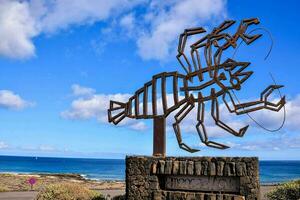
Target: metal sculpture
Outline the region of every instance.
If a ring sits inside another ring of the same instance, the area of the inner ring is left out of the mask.
[[[259,100],[244,103],[240,103],[238,99],[233,98],[235,90],[240,90],[242,85],[253,73],[253,71],[244,71],[250,64],[250,62],[240,62],[229,58],[221,63],[221,58],[224,51],[230,47],[237,48],[237,42],[240,39],[249,45],[262,36],[261,34],[251,35],[246,33],[248,26],[260,23],[257,18],[248,19],[242,20],[235,34],[231,35],[223,32],[236,22],[232,20],[223,22],[219,27],[213,29],[212,32],[201,38],[190,46],[190,61],[185,53],[185,49],[188,37],[206,32],[204,28],[200,28],[186,29],[179,37],[178,53],[177,58],[180,64],[186,73],[186,76],[177,72],[165,72],[153,76],[151,81],[145,83],[143,87],[137,90],[133,96],[126,103],[114,101],[110,101],[110,106],[108,110],[108,121],[117,124],[126,117],[138,119],[161,118],[165,119],[170,113],[178,110],[174,117],[175,119],[173,126],[179,146],[183,149],[189,152],[195,152],[200,150],[189,147],[184,143],[181,136],[180,123],[187,115],[187,114],[196,107],[198,108],[196,129],[202,142],[207,146],[222,149],[229,148],[226,145],[209,140],[204,124],[205,110],[206,102],[211,101],[211,115],[217,126],[236,136],[241,137],[245,134],[249,125],[237,130],[232,128],[226,124],[220,119],[219,108],[219,100],[223,101],[230,112],[239,115],[263,109],[278,111],[285,105],[285,99],[284,95],[276,104],[268,99],[275,89],[278,89],[284,86],[275,84],[267,87],[261,94]],[[202,67],[201,59],[199,49],[203,49],[206,67]],[[161,100],[161,106],[157,107],[158,99]],[[171,95],[173,101],[172,105],[168,99]],[[167,92],[167,88],[172,90]]]

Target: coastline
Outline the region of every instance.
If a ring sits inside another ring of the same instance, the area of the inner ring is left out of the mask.
[[[25,191],[37,191],[41,190],[45,186],[50,184],[59,183],[80,183],[81,185],[93,190],[125,190],[125,182],[117,180],[94,180],[88,179],[83,176],[79,174],[70,174],[58,173],[54,174],[44,173],[11,173],[5,172],[7,173],[0,173],[0,188],[4,188],[3,189],[8,192]],[[28,181],[30,178],[34,178],[36,181],[32,189]]]
[[[29,191],[35,193],[40,190],[44,187],[49,184],[58,183],[79,183],[84,186],[90,189],[99,191],[106,195],[114,196],[114,194],[125,194],[125,181],[117,180],[93,180],[89,179],[84,176],[79,174],[59,173],[52,174],[50,173],[12,173],[8,172],[4,173],[2,172],[0,175],[0,188],[5,188],[7,192],[24,192]],[[265,199],[264,196],[266,193],[272,190],[281,183],[262,183],[260,191],[262,199]],[[28,182],[30,178],[36,178],[36,182],[31,191],[31,188]]]
[[[33,191],[38,191],[44,186],[49,184],[58,183],[69,182],[78,183],[82,184],[90,189],[95,190],[125,190],[125,181],[121,180],[95,180],[87,178],[83,175],[79,174],[67,173],[28,173],[0,172],[0,187],[6,188],[8,192],[25,191],[32,191],[28,181],[31,177],[36,179],[36,183],[33,187]],[[263,188],[268,188],[266,189],[274,188],[282,183],[262,183],[261,186]]]
[[[30,186],[27,182],[30,178],[34,178],[37,180],[36,187],[33,188],[33,191],[37,189],[39,185],[44,184],[48,184],[62,182],[69,182],[80,183],[85,184],[88,188],[97,190],[100,189],[125,189],[125,180],[118,180],[102,179],[104,180],[99,179],[89,178],[85,175],[73,173],[33,173],[27,172],[29,173],[9,172],[0,172],[0,186],[4,185],[11,191],[26,191],[30,190]],[[259,184],[262,187],[275,187],[286,182],[264,182]],[[14,188],[21,188],[16,190]]]
[[[14,179],[21,179],[21,180],[26,182],[26,178],[28,179],[32,177],[37,179],[37,181],[42,181],[49,180],[46,182],[53,183],[56,181],[76,182],[80,182],[93,185],[94,184],[98,186],[99,184],[103,187],[109,186],[113,185],[113,189],[115,186],[119,186],[120,188],[117,187],[116,189],[124,189],[125,187],[125,180],[111,179],[104,179],[88,178],[87,175],[74,173],[41,173],[21,172],[0,172],[0,187],[4,182],[5,184],[5,180]],[[260,186],[265,187],[272,187],[280,185],[289,181],[283,181],[281,182],[262,182],[261,181]],[[120,184],[124,182],[124,185]],[[289,180],[292,181],[294,180]],[[108,188],[103,188],[106,189]]]

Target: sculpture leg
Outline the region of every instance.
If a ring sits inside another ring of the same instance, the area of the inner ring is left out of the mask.
[[[201,95],[202,94],[198,95],[198,107],[197,120],[198,122],[196,126],[197,131],[200,138],[202,142],[203,143],[207,146],[216,148],[220,149],[224,149],[229,148],[229,147],[223,144],[218,143],[213,141],[209,141],[207,135],[204,123],[205,107],[205,105],[203,101],[201,101],[201,98],[199,98]]]
[[[265,89],[261,94],[261,101],[262,99],[265,105],[263,107],[269,110],[276,111],[278,112],[285,104],[286,103],[285,98],[285,96],[281,97],[281,99],[276,103],[274,103],[268,100],[269,97],[273,92],[275,90],[283,87],[283,85],[271,85]]]
[[[216,125],[230,133],[236,136],[241,137],[244,135],[247,130],[249,126],[249,125],[246,126],[242,128],[238,131],[236,131],[226,124],[220,120],[219,115],[219,108],[218,99],[216,98],[215,97],[212,101],[211,109],[211,113],[212,117],[214,120],[216,124]]]
[[[180,64],[186,72],[187,74],[191,72],[192,72],[192,68],[191,64],[188,59],[185,53],[185,49],[187,41],[187,39],[191,36],[203,33],[205,32],[205,29],[201,27],[197,27],[199,28],[185,29],[184,32],[181,34],[180,34],[178,46],[178,51],[177,60],[178,60]],[[195,68],[197,68],[195,64],[194,66],[195,70],[198,70]]]
[[[253,24],[259,24],[259,20],[257,18],[253,18],[251,19],[244,19],[241,23],[239,28],[241,29],[239,30],[243,29],[243,30],[240,35],[240,36],[244,42],[248,45],[255,41],[257,39],[261,37],[262,35],[263,34],[250,35],[245,33],[248,27],[249,26]]]
[[[194,107],[194,102],[188,100],[185,104],[175,116],[175,122],[173,125],[174,131],[176,135],[177,140],[180,148],[192,153],[199,151],[200,150],[194,149],[185,144],[182,140],[180,127],[180,123],[186,116]]]

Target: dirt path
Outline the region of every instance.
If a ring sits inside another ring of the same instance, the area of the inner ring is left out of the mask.
[[[114,197],[120,195],[125,194],[125,190],[96,190],[98,191],[105,196],[109,195],[110,197]]]
[[[37,192],[33,192],[32,191],[28,192],[4,192],[0,193],[0,200],[34,200],[37,194]],[[116,195],[121,195],[125,193],[125,190],[96,190],[102,193],[105,196],[109,195],[111,197],[118,196]],[[261,200],[267,200],[264,198],[264,194],[265,194],[273,188],[275,187],[273,186],[261,186]]]
[[[269,192],[275,188],[277,186],[271,186],[273,185],[267,186],[269,185],[263,185],[265,186],[261,186],[260,189],[261,200],[268,200],[265,198],[265,194]]]
[[[33,192],[29,191],[30,192],[4,192],[0,193],[0,200],[34,200],[34,199],[37,194],[37,192]]]

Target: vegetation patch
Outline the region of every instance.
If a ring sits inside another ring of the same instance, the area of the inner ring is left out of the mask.
[[[0,192],[6,192],[10,190],[5,186],[1,185],[0,185]]]
[[[52,184],[47,186],[39,192],[36,198],[36,200],[104,200],[105,198],[99,193],[82,186],[82,185],[74,183],[62,183],[58,184]]]
[[[125,189],[125,183],[121,181],[97,181],[84,179],[81,175],[77,174],[0,174],[0,186],[4,186],[9,191],[41,191],[44,187],[52,184],[61,183],[77,183],[84,187],[94,190],[118,189],[119,190]],[[28,181],[33,177],[36,181],[32,188]]]
[[[300,199],[300,180],[296,180],[298,181],[294,181],[282,184],[278,186],[273,190],[270,192],[266,194],[267,199],[272,200],[296,200]]]

